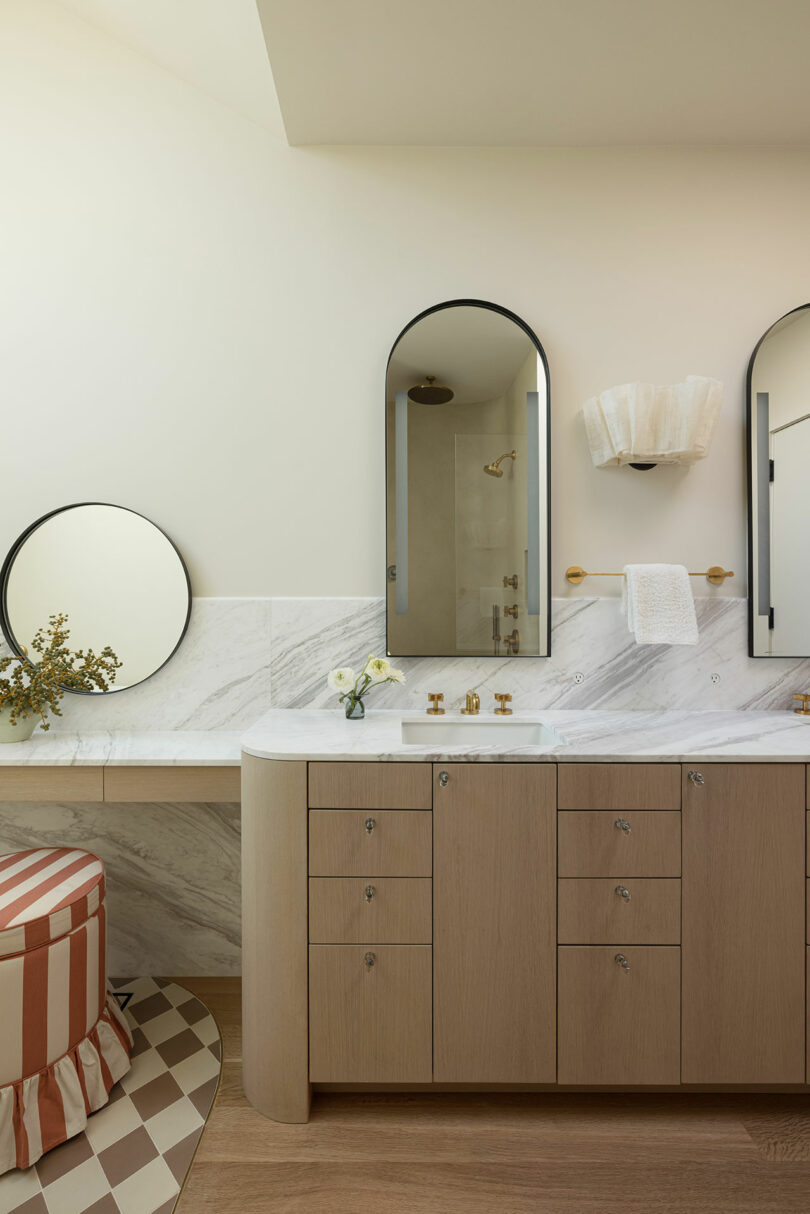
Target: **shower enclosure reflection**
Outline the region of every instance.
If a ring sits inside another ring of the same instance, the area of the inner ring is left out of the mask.
[[[810,549],[807,544],[808,472],[810,465],[810,304],[785,315],[768,330],[755,350],[749,366],[748,395],[750,587],[749,592],[749,653],[757,657],[810,657]]]
[[[548,376],[544,353],[532,331],[512,313],[479,301],[459,301],[437,306],[414,320],[403,332],[391,351],[386,382],[388,519],[388,653],[393,656],[547,656],[549,649],[548,512]]]

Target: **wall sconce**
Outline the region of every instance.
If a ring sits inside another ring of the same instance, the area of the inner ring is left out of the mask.
[[[722,404],[723,384],[718,380],[697,376],[690,376],[681,384],[658,386],[646,383],[630,383],[611,388],[588,400],[583,407],[585,426],[594,465],[599,468],[628,465],[639,470],[647,470],[659,464],[691,464],[705,457],[708,453]]]

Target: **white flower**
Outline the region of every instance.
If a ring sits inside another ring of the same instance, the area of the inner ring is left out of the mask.
[[[384,678],[390,675],[391,668],[390,663],[384,658],[378,658],[371,656],[367,664],[367,671],[372,677],[379,678]]]
[[[350,668],[338,668],[329,672],[327,679],[328,685],[332,690],[343,693],[351,689],[354,685],[356,676],[354,671]]]
[[[406,681],[406,677],[403,671],[394,668],[390,668],[388,674],[389,681],[400,684],[404,683]]]

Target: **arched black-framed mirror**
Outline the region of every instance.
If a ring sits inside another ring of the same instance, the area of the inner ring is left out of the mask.
[[[504,307],[483,300],[459,299],[438,304],[417,315],[399,334],[388,358],[386,378],[387,557],[387,651],[390,656],[455,656],[536,657],[550,654],[550,384],[547,358],[539,339],[525,321]]]
[[[754,657],[786,657],[801,658],[810,656],[810,549],[807,542],[808,469],[810,465],[810,303],[787,312],[768,329],[756,346],[749,362],[747,381],[747,439],[749,507],[749,654]]]
[[[161,528],[146,517],[124,506],[88,501],[57,508],[32,523],[12,545],[0,570],[0,627],[10,649],[16,654],[30,653],[33,636],[54,614],[67,614],[71,650],[112,648],[122,663],[110,692],[82,692],[66,686],[73,694],[108,694],[133,687],[151,677],[171,659],[187,632],[191,610],[191,587],[187,568],[177,547]]]

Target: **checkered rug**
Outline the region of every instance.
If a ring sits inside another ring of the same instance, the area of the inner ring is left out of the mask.
[[[91,1116],[85,1131],[49,1153],[27,1171],[13,1171],[0,1177],[0,1214],[172,1214],[217,1091],[221,1067],[221,1045],[216,1022],[204,1005],[181,986],[161,979],[141,978],[122,985],[115,991],[134,1032],[133,1068],[112,1091],[109,1104]]]

